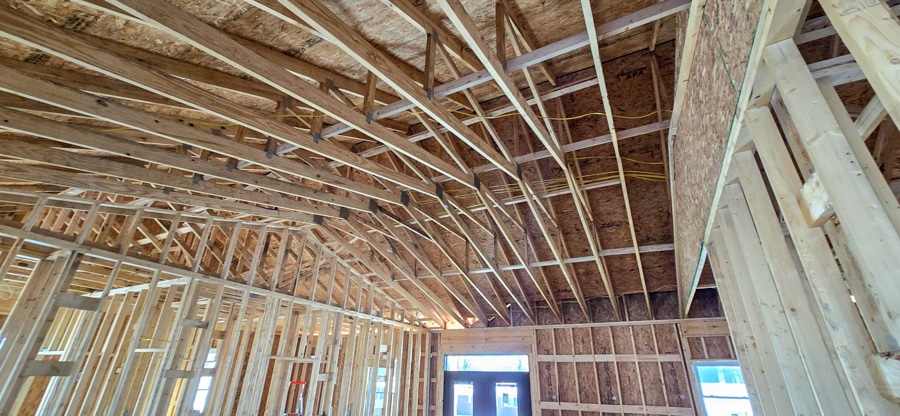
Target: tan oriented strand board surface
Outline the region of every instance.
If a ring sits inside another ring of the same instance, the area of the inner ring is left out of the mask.
[[[743,3],[708,1],[702,10],[703,14],[681,115],[678,121],[678,131],[673,144],[673,169],[675,220],[675,242],[677,250],[679,289],[687,295],[695,284],[694,279],[698,265],[704,260],[701,249],[711,203],[722,164],[726,141],[729,134],[755,31],[760,14],[760,0]]]
[[[678,329],[674,323],[653,325],[632,325],[538,329],[534,330],[540,398],[538,405],[543,416],[647,415],[653,414],[694,415],[688,378],[679,342]]]

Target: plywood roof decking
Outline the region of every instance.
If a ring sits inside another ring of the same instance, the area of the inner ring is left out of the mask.
[[[482,82],[470,89],[475,105],[460,92],[427,105],[435,128],[453,127],[455,133],[430,138],[417,116],[405,112],[376,122],[359,124],[366,101],[379,108],[414,93],[425,78],[426,34],[410,22],[424,17],[446,45],[463,45],[468,32],[454,25],[439,4],[404,0],[325,2],[326,11],[376,49],[358,60],[308,27],[317,24],[275,14],[290,2],[155,2],[159,16],[127,16],[129,2],[54,2],[11,0],[0,23],[0,66],[12,76],[0,87],[4,121],[0,150],[9,160],[0,163],[1,188],[18,191],[36,189],[92,200],[111,198],[112,202],[273,224],[264,237],[249,231],[231,235],[224,229],[210,239],[199,220],[175,240],[181,249],[163,260],[192,266],[191,251],[206,246],[200,269],[223,263],[234,236],[247,245],[234,251],[231,278],[252,280],[255,265],[265,274],[299,274],[298,261],[309,275],[335,273],[318,264],[314,250],[284,246],[279,227],[300,225],[342,259],[341,271],[372,281],[418,318],[447,322],[507,319],[509,306],[529,315],[532,303],[607,296],[588,239],[596,239],[614,295],[675,290],[671,224],[658,131],[665,129],[673,92],[675,11],[686,9],[686,1],[647,1],[594,5],[596,24],[617,27],[614,36],[601,38],[599,49],[617,128],[634,226],[646,288],[642,287],[606,123],[598,113],[602,107],[589,47],[548,59],[546,69],[531,68],[541,95],[549,122],[558,143],[581,149],[566,153],[566,167],[556,164],[496,82]],[[505,1],[518,28],[535,48],[562,44],[585,30],[580,3],[521,1]],[[494,54],[495,25],[493,1],[463,1],[466,14]],[[148,256],[158,252],[169,224],[155,220],[139,227],[131,249]],[[577,219],[571,188],[562,180],[567,169],[583,188],[597,233],[588,233]],[[485,67],[469,46],[447,54],[464,77]],[[52,231],[74,230],[75,215],[41,213],[41,225]],[[434,69],[436,85],[455,80],[454,72],[439,52]],[[524,182],[517,182],[515,164],[499,159],[500,170],[485,157],[507,151],[517,158]],[[354,127],[315,144],[311,137],[338,122]],[[473,111],[484,109],[504,148],[498,147]],[[390,70],[371,93],[366,66]],[[513,71],[510,82],[527,97],[533,96],[521,71]],[[510,32],[505,56],[516,57],[512,42],[523,42]],[[28,209],[19,209],[9,219],[27,223]],[[232,38],[266,58],[226,44]],[[651,68],[650,41],[654,40],[658,74]],[[570,259],[569,280],[555,259]],[[484,200],[505,205],[490,216]],[[335,88],[307,88],[327,79]],[[481,187],[473,185],[471,168],[476,168]],[[625,15],[647,24],[627,26]],[[70,87],[106,98],[95,98],[65,88]],[[41,83],[22,76],[47,79],[58,84]],[[77,52],[90,44],[94,55]],[[655,87],[661,97],[661,110],[656,107]],[[301,79],[283,74],[285,66]],[[377,151],[386,142],[393,151]],[[34,168],[17,169],[24,161]],[[114,66],[102,59],[120,59]],[[406,145],[403,135],[417,140]],[[189,21],[196,18],[215,27]]]

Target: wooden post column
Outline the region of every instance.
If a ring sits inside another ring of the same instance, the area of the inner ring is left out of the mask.
[[[788,230],[816,304],[825,322],[831,344],[849,387],[849,394],[862,414],[890,414],[898,411],[897,405],[889,402],[878,394],[873,380],[866,366],[865,359],[874,352],[874,347],[864,323],[848,295],[844,278],[822,228],[811,228],[806,224],[797,196],[802,186],[801,179],[794,166],[788,149],[769,108],[762,107],[748,110],[745,119],[774,198]],[[744,178],[758,177],[762,174],[754,162],[742,168]]]
[[[25,288],[5,324],[0,335],[4,341],[0,349],[0,414],[10,414],[15,403],[18,393],[27,377],[41,375],[69,376],[72,370],[72,363],[44,361],[36,361],[35,359],[59,307],[61,300],[66,298],[65,293],[80,263],[82,255],[67,251],[59,251],[42,260],[29,278]]]
[[[900,361],[894,358],[900,350],[900,305],[895,301],[900,295],[900,282],[896,277],[900,264],[900,208],[895,197],[889,192],[869,153],[863,147],[855,126],[850,120],[838,96],[830,86],[817,83],[793,41],[789,40],[768,46],[764,53],[764,62],[771,72],[798,134],[803,149],[807,153],[814,172],[801,189],[804,210],[811,226],[818,226],[829,221],[835,215],[846,238],[848,248],[860,271],[862,282],[858,284],[848,278],[854,296],[871,301],[875,326],[869,329],[878,354],[870,355],[868,363],[876,380],[876,386],[882,395],[895,402],[900,402]],[[836,27],[849,23],[867,27],[864,23],[873,16],[867,12],[875,9],[862,6],[856,12],[845,2],[836,2],[847,7],[837,16],[828,15]],[[887,108],[890,101],[896,101],[896,96],[878,80],[891,71],[869,70],[867,75]],[[854,52],[863,68],[878,63],[874,56],[888,55],[867,50]],[[870,21],[870,29],[881,28],[887,33],[896,30],[897,23],[895,17],[879,22]],[[859,42],[858,33],[842,33],[842,38],[849,43]],[[870,39],[867,44],[876,45]]]
[[[722,229],[718,227],[713,229],[709,246],[709,257],[717,288],[723,307],[737,355],[748,389],[754,414],[763,415],[775,415],[779,413],[775,407],[774,397],[767,379],[768,374],[763,370],[762,359],[759,347],[754,337],[747,311],[741,303],[737,289],[736,277],[732,268]]]

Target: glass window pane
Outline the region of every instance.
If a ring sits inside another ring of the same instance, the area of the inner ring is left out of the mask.
[[[208,395],[208,390],[198,390],[193,402],[193,410],[196,412],[203,412],[204,408],[205,408]]]
[[[198,385],[198,389],[201,390],[207,390],[209,389],[211,385],[212,377],[210,376],[205,376],[200,378]]]
[[[496,416],[517,416],[518,412],[517,383],[495,383],[496,407]]]
[[[737,361],[719,361],[715,362],[697,362],[693,364],[699,385],[704,407],[708,416],[752,416],[752,409],[747,388],[744,379]]]
[[[450,371],[474,371],[497,372],[528,372],[528,355],[447,355],[445,359],[445,370]]]
[[[209,351],[203,367],[206,368],[215,368],[216,362],[216,350],[214,349],[210,349]]]
[[[473,401],[474,387],[472,382],[468,381],[459,381],[454,383],[453,388],[453,402],[454,416],[473,416]]]
[[[749,399],[744,398],[742,399],[724,398],[704,397],[703,400],[706,411],[708,416],[752,416],[752,408]]]

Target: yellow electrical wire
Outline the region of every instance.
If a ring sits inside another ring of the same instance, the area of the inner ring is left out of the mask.
[[[545,180],[532,182],[532,185],[541,193],[548,193],[568,189],[569,187],[565,178],[554,178]],[[611,171],[585,175],[576,182],[579,186],[583,186],[605,181],[619,178],[618,171]],[[655,182],[664,182],[668,178],[663,174],[652,172],[625,170],[625,177],[630,178]],[[511,200],[525,195],[519,187],[502,184],[489,186],[492,191],[508,191],[511,196],[503,199],[505,201]],[[473,198],[477,196],[477,192],[470,190],[467,190],[453,193],[454,198]],[[420,203],[427,204],[438,203],[438,200],[427,200]]]
[[[605,172],[583,175],[577,183],[580,186],[619,178],[618,171]],[[555,178],[536,182],[531,185],[542,188],[545,193],[568,189],[568,184],[565,178]],[[663,174],[645,171],[633,171],[627,170],[623,172],[625,177],[649,181],[666,181],[667,177]],[[580,119],[592,116],[603,116],[607,114],[600,112],[591,112],[569,117],[537,117],[554,121],[567,121]],[[325,115],[312,114],[308,115],[288,114],[268,116],[272,119],[291,117],[301,119],[308,119],[325,117]],[[239,125],[235,123],[226,124],[196,121],[190,124],[211,127],[230,127]],[[517,195],[524,195],[521,189],[499,185],[493,185],[490,189],[500,191],[517,192]],[[614,115],[615,118],[628,119],[641,119],[655,115],[659,111],[654,111],[643,115],[635,116]],[[630,158],[622,157],[622,159],[630,162],[651,165],[663,165],[665,162],[648,162]],[[100,129],[95,131],[109,132],[133,130],[127,126],[118,128]],[[519,115],[515,112],[500,115],[483,117],[487,119],[497,119]],[[574,157],[575,161],[582,161],[602,159],[612,159],[608,157]],[[478,117],[478,115],[456,110],[449,110],[453,113],[472,118]],[[458,193],[457,198],[476,197],[476,192]],[[423,112],[406,111],[410,114],[423,114]],[[424,203],[435,203],[438,201],[428,201]],[[359,110],[363,107],[353,107]],[[670,113],[670,110],[662,110]]]
[[[548,117],[536,116],[539,118],[554,121],[571,121],[593,116],[604,116],[607,114],[600,112],[591,112],[569,117]],[[324,118],[328,115],[320,114],[284,114],[282,115],[274,115],[266,117],[271,119],[286,118],[309,119]],[[220,128],[237,126],[237,123],[217,123],[196,121],[189,124],[211,127],[220,127]],[[614,118],[623,119],[641,119],[656,115],[660,111],[654,111],[646,114],[637,116],[613,115]],[[505,114],[482,117],[487,120],[500,119],[519,115],[515,112],[511,112]],[[481,118],[478,115],[458,110],[451,110],[449,112],[471,118]],[[118,127],[120,128],[98,129],[94,131],[105,132],[110,132],[132,130],[130,127]],[[401,114],[416,115],[426,114],[421,111],[413,111],[409,110]],[[357,106],[351,108],[358,109],[363,109],[363,107]],[[661,111],[671,113],[671,110],[663,110]]]
[[[584,157],[575,157],[574,160],[579,161],[604,160],[611,160],[615,157],[607,156],[586,156]],[[622,157],[621,159],[637,163],[651,165],[664,165],[666,162],[651,162],[634,159],[626,157]]]

